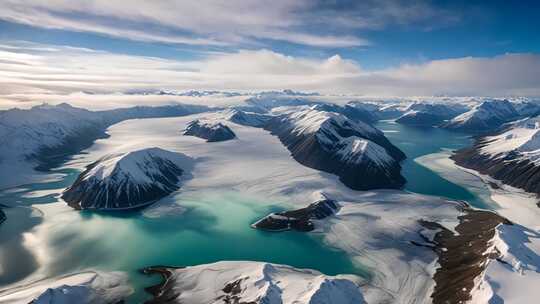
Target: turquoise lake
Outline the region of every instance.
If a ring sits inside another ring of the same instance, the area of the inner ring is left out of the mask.
[[[115,270],[128,272],[135,292],[127,303],[139,303],[149,297],[142,288],[158,282],[160,278],[144,276],[138,273],[138,269],[152,265],[165,265],[186,266],[225,260],[252,260],[286,264],[301,268],[312,268],[327,274],[354,273],[369,278],[368,273],[358,265],[354,265],[345,253],[324,246],[321,240],[308,234],[292,232],[272,233],[251,229],[249,225],[269,212],[277,210],[281,202],[266,201],[259,197],[250,197],[235,193],[200,193],[184,194],[181,201],[175,196],[166,199],[185,207],[184,212],[173,212],[169,215],[157,217],[144,216],[139,212],[124,214],[78,212],[64,206],[54,207],[57,195],[76,178],[78,171],[71,169],[56,170],[65,176],[59,181],[31,184],[0,192],[0,203],[14,207],[4,209],[8,218],[0,228],[0,247],[4,260],[12,259],[16,262],[0,278],[0,289],[4,286],[22,279],[34,271],[40,261],[21,245],[24,232],[44,226],[40,231],[50,256],[44,268],[49,276],[54,276],[90,268],[109,271]],[[444,179],[432,171],[414,162],[415,157],[438,152],[442,149],[456,149],[469,145],[472,139],[464,135],[437,129],[423,129],[407,127],[386,121],[377,124],[390,140],[407,154],[407,159],[403,164],[403,174],[408,181],[406,190],[426,194],[444,196],[454,199],[465,200],[478,207],[487,207],[484,202],[468,190]],[[29,206],[41,208],[44,215],[43,219],[32,216],[32,212],[41,212]]]

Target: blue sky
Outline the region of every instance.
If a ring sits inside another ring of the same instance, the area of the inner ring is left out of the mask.
[[[317,90],[317,85],[328,85],[321,80],[335,77],[331,84],[339,91],[367,94],[380,94],[399,86],[391,94],[536,94],[537,82],[531,79],[537,76],[534,71],[540,52],[539,22],[540,1],[476,1],[380,0],[352,1],[276,0],[271,2],[246,0],[216,1],[211,0],[191,1],[170,0],[154,1],[108,1],[104,0],[72,1],[5,0],[0,3],[0,43],[6,52],[4,56],[21,63],[16,54],[40,55],[41,64],[56,65],[57,70],[74,72],[76,64],[51,61],[73,53],[73,47],[81,48],[77,56],[91,57],[93,51],[106,53],[109,59],[119,55],[128,55],[135,66],[139,57],[153,57],[166,60],[157,64],[157,75],[168,65],[201,72],[174,88],[187,88],[189,83],[200,86],[194,79],[211,78],[212,88],[231,89],[246,89],[251,85],[223,75],[232,74],[227,68],[227,61],[236,75],[254,73],[268,75],[297,75],[300,71],[321,76],[315,82],[292,81],[297,88]],[[495,91],[506,79],[494,77],[488,84],[485,79],[464,87],[460,79],[476,80],[483,70],[496,71],[509,68],[519,74],[518,68],[532,66],[516,83]],[[23,92],[29,87],[50,91],[44,76],[31,84],[22,82],[26,76],[10,84],[9,92]],[[270,76],[273,80],[253,83],[253,88],[268,89],[292,83],[284,76],[281,82]],[[86,90],[88,86],[54,82],[52,86],[63,93]],[[438,70],[448,73],[438,84],[431,81]],[[143,84],[136,80],[138,87],[158,87],[159,83]],[[368,84],[355,92],[356,85],[352,80]],[[39,50],[58,46],[58,51],[45,53]],[[114,87],[120,90],[133,85],[133,81]],[[94,70],[88,78],[100,76],[104,70]],[[35,71],[25,70],[14,74],[27,73],[34,75]],[[183,81],[186,74],[174,76]],[[9,70],[16,70],[11,61]]]
[[[469,56],[484,57],[507,53],[540,53],[540,17],[540,1],[404,1],[394,7],[395,12],[376,15],[365,12],[367,6],[379,9],[386,7],[374,1],[369,4],[358,1],[322,1],[316,5],[308,5],[302,18],[308,18],[299,25],[290,26],[296,31],[316,36],[348,36],[366,40],[369,45],[315,46],[296,41],[282,41],[277,34],[273,39],[254,37],[255,42],[240,42],[225,46],[205,45],[191,45],[187,43],[175,43],[139,41],[94,32],[90,26],[85,31],[64,26],[57,29],[46,28],[54,26],[38,20],[30,24],[23,18],[3,17],[0,23],[0,40],[23,40],[43,43],[69,45],[137,55],[159,56],[169,58],[188,59],[203,55],[208,51],[230,51],[237,48],[255,48],[262,47],[286,54],[300,56],[322,57],[336,54],[356,60],[365,68],[383,68],[407,62],[420,62],[434,59],[455,58]],[[204,37],[208,35],[177,28],[168,24],[162,25],[157,22],[135,22],[128,19],[128,15],[114,18],[67,10],[54,12],[55,16],[69,20],[82,18],[96,21],[113,27],[119,25],[135,29],[150,29],[162,33],[179,33],[192,37]],[[348,19],[343,22],[366,21],[365,25],[341,25],[331,19],[337,15]],[[409,12],[407,3],[417,3],[416,12]],[[327,16],[320,22],[315,21],[321,16]]]

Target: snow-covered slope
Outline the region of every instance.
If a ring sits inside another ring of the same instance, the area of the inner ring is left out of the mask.
[[[276,107],[289,106],[297,106],[319,104],[304,95],[297,95],[295,94],[291,95],[284,92],[263,92],[249,98],[245,101],[248,105],[260,107],[269,110]]]
[[[347,104],[343,106],[327,103],[322,103],[320,104],[312,105],[311,108],[315,110],[333,112],[341,114],[350,119],[354,121],[360,121],[368,123],[372,123],[377,121],[376,115],[372,112],[367,110],[359,104]]]
[[[177,269],[171,268],[157,268],[160,273],[166,272],[167,281],[156,291],[155,303],[176,303],[189,304],[212,303],[218,304],[237,303],[295,304],[360,304],[365,302],[359,286],[361,279],[351,275],[327,276],[313,270],[303,269],[298,269],[288,266],[259,262],[237,261],[226,261]],[[151,273],[153,268],[147,268],[147,272]]]
[[[109,130],[111,137],[98,143],[85,153],[80,155],[73,164],[77,169],[83,164],[87,164],[104,155],[116,152],[118,148],[127,149],[124,143],[131,141],[138,149],[151,146],[157,146],[191,155],[195,155],[206,161],[198,163],[193,172],[197,178],[191,179],[184,184],[184,189],[195,192],[214,190],[220,192],[233,191],[255,197],[264,197],[264,201],[288,203],[283,208],[297,209],[321,198],[309,198],[312,192],[322,190],[341,206],[338,212],[321,220],[314,220],[314,237],[321,236],[329,246],[347,252],[362,269],[368,268],[372,275],[371,281],[364,286],[376,289],[363,293],[367,303],[432,303],[431,295],[437,283],[432,278],[439,268],[439,254],[443,249],[436,251],[432,242],[439,230],[429,229],[420,224],[419,220],[435,222],[451,231],[455,230],[460,221],[457,216],[464,215],[461,204],[444,199],[398,191],[379,191],[359,192],[348,189],[331,174],[326,174],[298,164],[278,139],[262,129],[230,124],[239,139],[216,145],[208,144],[191,136],[178,136],[178,128],[206,114],[170,119],[132,120],[116,125]],[[452,285],[456,294],[467,294],[470,282],[461,277],[454,282],[466,282],[466,286]],[[459,243],[468,247],[453,247],[451,252],[470,253],[467,241]],[[154,214],[169,215],[169,206],[157,207]],[[46,226],[41,228],[42,234],[28,233],[35,238],[42,238],[49,233]],[[489,240],[488,234],[467,234],[477,240]],[[189,198],[188,193],[179,193],[178,200],[181,205],[183,198]],[[466,274],[469,280],[472,274],[457,267],[459,274]],[[457,255],[463,258],[462,264],[468,266],[467,255]],[[508,281],[501,289],[513,288]],[[480,232],[477,226],[467,229]],[[483,248],[475,241],[475,248]],[[459,235],[468,235],[459,230]]]
[[[354,189],[393,188],[400,188],[406,182],[401,175],[399,162],[406,157],[399,149],[391,144],[381,131],[363,122],[353,122],[341,114],[316,110],[309,108],[300,109],[294,107],[282,110],[277,117],[269,121],[265,128],[277,136],[288,149],[296,160],[306,166],[338,175],[343,183]]]
[[[256,127],[261,127],[268,122],[271,116],[263,114],[246,111],[235,109],[231,109],[233,110],[228,110],[224,112],[224,119],[228,120],[235,123],[242,125]]]
[[[377,113],[383,105],[382,103],[370,102],[355,101],[351,101],[346,104],[346,105],[359,109],[361,109],[370,113],[375,116],[377,116],[376,112]]]
[[[517,122],[509,129],[497,135],[479,138],[472,147],[460,150],[452,157],[458,165],[479,171],[480,173],[489,175],[494,178],[502,181],[503,183],[535,193],[540,194],[540,117],[534,117]]]
[[[471,209],[462,202],[392,190],[345,194],[337,192],[333,193],[324,193],[323,197],[334,200],[339,207],[338,211],[332,216],[313,221],[315,228],[312,233],[321,234],[326,243],[333,247],[346,251],[354,260],[371,272],[370,289],[376,289],[364,294],[368,303],[451,303],[469,299],[479,285],[494,247],[495,229],[506,220],[493,213]],[[320,197],[322,193],[313,193],[314,198]]]
[[[86,169],[69,188],[64,191],[62,198],[71,206],[77,209],[110,210],[121,210],[137,208],[147,205],[179,189],[178,183],[186,168],[190,166],[191,159],[182,154],[171,152],[157,148],[149,148],[127,153],[107,156],[90,165]]]
[[[383,120],[390,119],[395,119],[399,117],[405,113],[407,108],[407,105],[403,104],[390,104],[388,105],[384,105],[379,108],[377,112],[377,114],[378,118]]]
[[[208,120],[202,120],[198,119],[193,121],[188,124],[183,132],[184,135],[195,136],[207,140],[207,142],[216,142],[230,140],[236,137],[235,133],[227,126],[221,122]]]
[[[65,161],[67,157],[88,147],[97,139],[107,137],[105,130],[111,125],[127,119],[140,118],[182,116],[208,110],[208,107],[192,105],[175,105],[155,107],[136,107],[95,112],[73,107],[66,103],[53,106],[45,104],[27,110],[13,109],[5,111],[0,111],[0,189],[7,187],[31,182],[41,174],[33,169],[37,168],[43,170],[56,166]]]
[[[397,119],[396,122],[407,125],[426,126],[434,126],[440,124],[446,120],[451,119],[467,111],[468,109],[460,104],[446,104],[424,103],[414,103],[406,108],[406,113]]]
[[[479,133],[493,130],[498,128],[505,123],[519,118],[519,114],[516,110],[511,102],[507,100],[487,100],[478,105],[475,106],[470,110],[454,118],[442,126],[448,129],[472,132]]]
[[[530,117],[535,116],[540,114],[540,101],[536,100],[520,100],[513,103],[514,107],[521,117]]]
[[[0,112],[0,161],[5,162],[38,156],[40,149],[52,148],[59,146],[68,141],[75,140],[82,143],[83,139],[93,139],[99,136],[104,136],[104,132],[105,122],[96,113],[80,108],[75,108],[67,104],[61,104],[56,106],[44,105],[34,107],[29,110],[14,109]]]
[[[88,271],[65,276],[38,281],[32,284],[10,289],[5,291],[0,291],[0,303],[7,304],[18,304],[22,303],[43,304],[70,304],[74,303],[87,304],[108,304],[120,302],[132,293],[132,289],[127,285],[127,274],[116,272],[107,273],[103,272]]]
[[[535,303],[540,297],[540,260],[540,230],[535,231],[526,228],[520,225],[502,225],[497,228],[497,232],[492,246],[498,251],[497,260],[491,260],[481,280],[479,280],[478,288],[473,295],[473,303],[507,303]]]

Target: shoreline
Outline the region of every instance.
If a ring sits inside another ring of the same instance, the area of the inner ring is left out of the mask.
[[[540,229],[540,224],[538,220],[540,217],[540,201],[534,193],[530,193],[503,183],[486,175],[484,175],[472,169],[465,168],[456,164],[450,157],[452,152],[440,152],[426,155],[414,159],[417,163],[439,174],[444,178],[452,182],[464,187],[482,198],[487,194],[475,189],[482,187],[488,192],[489,200],[494,203],[493,210],[512,221],[535,229]],[[470,178],[470,176],[477,180],[475,184]],[[468,180],[472,183],[463,182]],[[468,178],[464,178],[466,174]]]
[[[158,274],[161,278],[161,282],[155,285],[150,286],[143,289],[153,297],[153,298],[144,302],[146,304],[163,304],[168,303],[175,298],[179,296],[179,294],[174,292],[172,288],[167,288],[167,286],[175,283],[172,279],[173,273],[170,269],[180,269],[185,267],[172,267],[160,265],[151,266],[140,269],[140,273],[148,276],[152,276]]]
[[[439,152],[414,160],[422,165],[436,172],[452,182],[462,185],[463,181],[459,176],[474,176],[477,184],[481,183],[484,189],[488,191],[490,198],[496,205],[493,211],[512,221],[515,225],[498,225],[495,229],[495,234],[492,240],[491,254],[496,254],[492,259],[488,259],[484,271],[480,274],[473,290],[471,290],[473,300],[484,303],[493,300],[502,299],[514,303],[521,303],[530,301],[526,294],[534,296],[539,292],[532,291],[540,282],[540,257],[538,253],[540,249],[540,210],[537,195],[506,185],[499,181],[470,169],[464,168],[456,164],[449,158],[451,152]],[[437,167],[437,160],[439,165],[447,165]]]

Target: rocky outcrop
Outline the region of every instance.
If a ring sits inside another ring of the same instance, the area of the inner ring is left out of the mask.
[[[353,189],[360,190],[379,188],[400,188],[406,182],[400,173],[401,167],[399,162],[405,158],[404,153],[390,143],[381,131],[365,123],[352,121],[340,114],[309,109],[295,110],[279,115],[271,120],[265,125],[265,129],[278,136],[281,142],[288,148],[295,160],[308,167],[336,174],[344,184]]]
[[[178,303],[220,303],[253,304],[259,303],[272,304],[357,304],[366,303],[360,288],[362,280],[358,277],[350,275],[327,276],[317,271],[306,269],[297,269],[290,266],[248,261],[224,261],[215,263],[181,268],[158,266],[145,268],[141,271],[146,274],[158,274],[162,276],[164,282],[146,289],[155,297],[147,304]]]
[[[436,285],[431,296],[434,304],[459,303],[465,303],[470,301],[472,297],[472,291],[476,287],[478,278],[482,277],[490,260],[498,258],[497,250],[493,245],[493,240],[496,234],[496,229],[500,224],[512,225],[509,221],[493,212],[468,208],[463,209],[463,215],[459,216],[459,223],[455,228],[456,233],[435,222],[420,221],[421,225],[430,230],[437,231],[434,238],[431,242],[438,257],[438,262],[440,266],[435,273],[434,278]]]
[[[445,121],[443,117],[431,113],[421,112],[409,112],[396,119],[397,123],[405,125],[416,126],[420,126],[424,127],[435,126]]]
[[[7,218],[4,212],[0,209],[0,226]]]
[[[182,154],[171,152],[157,148],[150,148],[137,151],[107,156],[91,164],[82,172],[74,183],[62,193],[62,197],[70,206],[76,209],[107,210],[123,210],[139,208],[150,204],[179,189],[180,176],[184,174],[185,167],[189,167],[190,159]]]
[[[207,142],[217,142],[229,140],[236,138],[235,133],[227,126],[220,122],[214,121],[208,121],[194,120],[187,125],[183,133],[184,135],[195,136],[207,140]]]
[[[324,199],[313,203],[307,207],[299,209],[288,211],[272,213],[259,220],[251,225],[253,228],[270,231],[277,231],[294,230],[307,232],[315,229],[312,220],[321,219],[325,218],[334,214],[339,210],[339,206],[336,201],[328,199]]]

